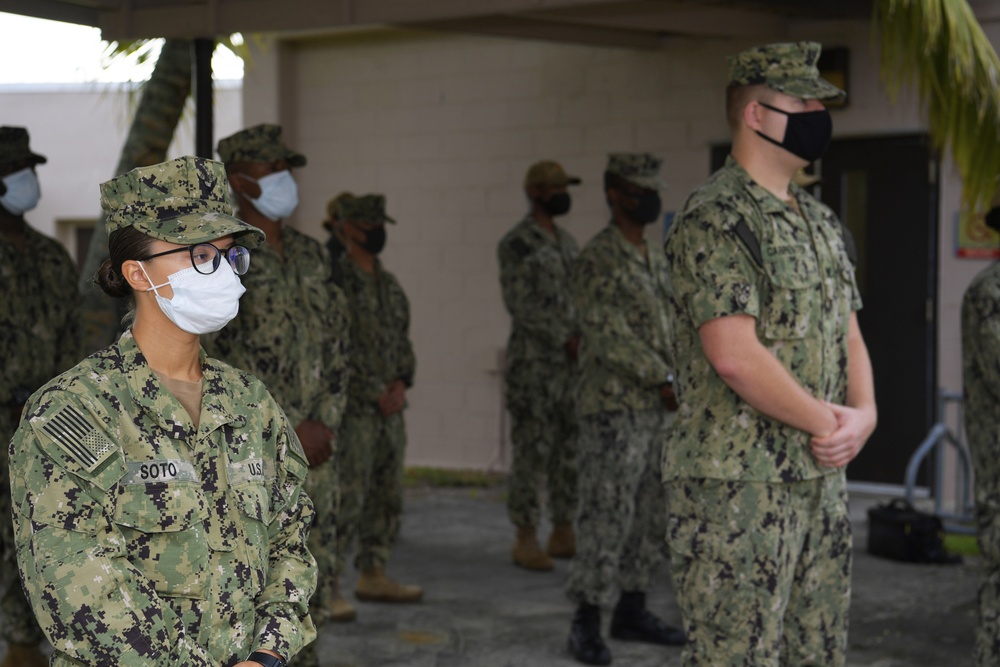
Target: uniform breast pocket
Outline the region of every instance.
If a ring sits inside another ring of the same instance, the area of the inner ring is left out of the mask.
[[[248,483],[232,487],[230,491],[233,503],[238,512],[238,519],[245,537],[242,542],[246,550],[246,560],[252,581],[248,582],[255,587],[255,594],[263,588],[266,578],[270,547],[268,529],[271,519],[271,513],[269,500],[270,496],[268,489],[262,483]]]
[[[765,262],[766,282],[762,304],[761,322],[764,337],[770,340],[802,339],[811,333],[818,326],[819,310],[821,303],[820,274],[816,258],[795,256],[790,253]]]
[[[166,596],[204,598],[209,571],[209,549],[205,523],[209,513],[206,501],[200,489],[188,483],[152,483],[122,486],[117,497],[114,513],[114,521],[126,538],[131,562],[153,585],[156,591]]]

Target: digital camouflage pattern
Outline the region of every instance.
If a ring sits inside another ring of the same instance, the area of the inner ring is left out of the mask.
[[[976,276],[965,292],[961,311],[962,322],[964,411],[967,440],[974,462],[978,539],[985,566],[979,597],[979,621],[977,630],[976,657],[978,667],[997,665],[1000,660],[1000,421],[997,417],[997,407],[1000,403],[1000,263],[994,263]]]
[[[645,255],[625,239],[617,225],[611,224],[598,233],[583,249],[576,263],[573,279],[575,306],[582,333],[576,394],[576,410],[579,417],[619,411],[642,412],[664,408],[659,388],[673,373],[670,345],[670,329],[666,309],[669,290],[666,262],[659,248],[647,246]]]
[[[278,125],[265,123],[244,129],[219,141],[217,149],[221,161],[227,166],[237,162],[275,162],[286,159],[290,167],[303,167],[308,163],[305,156],[285,146],[282,140],[282,128]]]
[[[341,196],[337,204],[338,219],[380,224],[386,222],[393,223],[397,221],[385,214],[385,196],[377,194],[359,196]]]
[[[658,475],[664,432],[670,428],[671,415],[662,409],[595,414],[581,419],[579,446],[580,505],[577,521],[577,550],[570,564],[566,588],[568,597],[575,604],[585,603],[606,606],[614,602],[617,591],[644,592],[649,591],[651,578],[664,559],[666,550],[665,533],[664,489]]]
[[[690,195],[668,233],[665,247],[670,275],[669,302],[680,409],[670,436],[664,468],[665,479],[700,478],[786,482],[844,473],[818,466],[809,449],[810,435],[757,412],[722,381],[712,368],[701,347],[698,328],[708,320],[741,313],[755,318],[758,338],[811,396],[843,405],[847,388],[847,335],[851,313],[862,306],[841,228],[832,211],[799,187],[792,185],[802,216],[760,186],[730,157],[723,168]],[[734,228],[742,219],[759,242],[764,268],[759,267]]]
[[[25,127],[3,126],[0,129],[0,165],[30,160],[32,164],[43,164],[47,162],[47,158],[30,150],[29,145],[29,133]]]
[[[189,415],[154,375],[129,331],[114,345],[93,355],[45,386],[28,403],[25,418],[11,443],[11,479],[19,569],[37,618],[56,651],[51,664],[57,667],[87,665],[219,667],[242,661],[253,649],[264,648],[291,656],[316,635],[306,607],[316,582],[315,564],[305,545],[314,510],[302,487],[308,466],[295,432],[261,381],[201,354],[204,399],[197,432]]]
[[[799,98],[824,100],[844,97],[846,93],[820,77],[817,65],[821,51],[821,44],[814,42],[803,41],[795,43],[778,43],[755,47],[728,58],[730,70],[729,85],[765,85],[774,90]]]
[[[339,433],[339,452],[341,499],[338,544],[338,563],[341,568],[356,535],[359,543],[354,564],[360,569],[368,569],[386,564],[402,510],[402,478],[405,444],[405,426],[402,412],[383,418],[378,411],[378,400],[388,384],[400,379],[408,387],[413,385],[416,361],[408,332],[410,323],[409,302],[396,277],[385,269],[377,258],[375,274],[367,274],[346,254],[341,257],[342,286],[348,301],[351,315],[351,341],[349,399],[343,423]]]
[[[197,157],[187,156],[147,167],[137,168],[101,184],[101,204],[106,213],[106,228],[108,235],[117,230],[131,226],[151,237],[181,245],[198,244],[232,234],[245,247],[254,248],[264,241],[264,232],[234,217],[227,176],[221,163]]]
[[[611,153],[609,157],[605,172],[619,176],[633,184],[645,189],[666,190],[668,185],[658,176],[663,159],[648,153]]]
[[[852,539],[844,476],[835,474],[812,480],[779,484],[707,479],[678,479],[667,484],[667,541],[670,550],[671,572],[688,639],[681,656],[684,667],[779,667],[836,667],[845,665],[850,587]]]
[[[346,404],[348,381],[347,356],[350,326],[347,302],[342,291],[330,280],[330,265],[325,250],[317,241],[291,227],[283,226],[283,256],[267,243],[253,251],[251,270],[240,278],[247,291],[241,299],[238,316],[220,332],[203,338],[207,350],[213,355],[260,378],[295,426],[307,419],[319,420],[336,432]]]
[[[698,332],[700,325],[716,318],[740,314],[755,317],[757,337],[808,394],[841,405],[846,400],[848,359],[847,337],[852,311],[862,307],[842,229],[831,210],[794,184],[790,186],[802,215],[760,186],[730,156],[724,167],[690,195],[668,233],[665,247],[671,283],[669,304],[680,408],[666,442],[663,469],[671,524],[668,530],[671,566],[677,594],[690,634],[683,665],[744,665],[749,654],[753,665],[843,665],[849,601],[851,542],[844,492],[844,469],[821,468],[810,455],[809,434],[759,413],[723,382],[704,354]],[[745,225],[750,234],[740,238],[737,223]]]
[[[3,638],[8,642],[35,644],[43,638],[17,581],[10,501],[7,445],[16,430],[23,404],[31,394],[56,375],[77,363],[82,356],[76,267],[63,246],[25,224],[23,248],[0,233],[0,294],[4,294],[0,311],[0,468],[0,589],[4,594],[0,604],[3,614]]]
[[[512,420],[511,437],[513,458],[508,478],[508,514],[517,527],[538,527],[540,518],[538,483],[541,476],[546,479],[550,513],[553,523],[571,522],[577,506],[576,449],[576,424],[572,394],[577,365],[567,355],[566,342],[579,333],[572,301],[571,279],[573,263],[579,253],[575,239],[563,229],[556,226],[556,239],[549,235],[529,214],[504,236],[497,248],[504,305],[511,317],[511,330],[506,347],[505,398]]]
[[[349,410],[341,427],[338,465],[341,473],[340,527],[337,537],[337,565],[338,575],[346,567],[347,555],[357,540],[354,562],[355,569],[364,570],[385,566],[389,561],[393,539],[398,534],[403,507],[403,481],[406,438],[405,423],[402,413],[396,413],[384,418],[376,412],[354,411]]]
[[[283,226],[283,256],[268,243],[253,251],[251,270],[240,278],[247,291],[241,299],[238,316],[218,333],[201,337],[210,354],[253,374],[263,382],[295,427],[306,420],[319,420],[336,434],[347,402],[349,321],[347,301],[330,276],[330,263],[325,250],[318,242],[288,226]],[[336,567],[334,550],[337,528],[337,470],[333,458],[310,472],[305,486],[316,507],[316,519],[310,544],[319,569],[319,582],[313,612],[318,620],[328,615]]]

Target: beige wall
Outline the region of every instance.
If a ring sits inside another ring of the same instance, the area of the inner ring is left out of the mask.
[[[667,158],[662,173],[672,188],[665,198],[665,210],[677,210],[689,190],[709,174],[709,144],[728,139],[722,108],[726,73],[724,56],[752,44],[743,42],[666,41],[661,51],[641,51],[409,31],[380,31],[278,44],[260,56],[244,81],[244,113],[247,122],[282,121],[291,143],[309,156],[309,166],[298,172],[302,204],[292,224],[325,241],[320,224],[327,198],[342,190],[386,193],[389,213],[400,221],[390,229],[385,262],[400,278],[411,299],[418,370],[409,413],[409,464],[483,468],[497,464],[501,427],[500,390],[496,360],[507,336],[508,320],[501,301],[495,252],[498,238],[526,212],[520,181],[529,163],[541,158],[555,158],[584,179],[564,224],[583,243],[607,221],[600,180],[608,151],[653,151]],[[775,39],[813,39],[851,49],[850,107],[834,112],[835,136],[848,137],[919,131],[925,127],[909,95],[890,105],[882,86],[867,22],[803,24]],[[952,225],[960,191],[957,177],[947,162],[942,170],[941,206],[940,373],[943,387],[961,388],[957,314],[963,288],[983,263],[953,259]]]
[[[29,85],[0,85],[0,124],[28,127],[32,150],[48,157],[48,162],[37,169],[42,195],[39,206],[25,215],[29,223],[43,233],[58,238],[73,252],[68,230],[57,221],[95,219],[100,215],[99,184],[113,176],[131,121],[131,108],[139,99],[123,85],[95,84],[33,84]],[[215,120],[217,137],[234,132],[242,127],[241,81],[228,81],[216,83],[215,104]],[[194,106],[190,104],[167,155],[171,158],[194,153]]]

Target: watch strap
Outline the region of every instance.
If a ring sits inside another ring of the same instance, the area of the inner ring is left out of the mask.
[[[287,667],[286,662],[282,659],[266,653],[258,651],[251,653],[247,660],[259,663],[263,667]]]

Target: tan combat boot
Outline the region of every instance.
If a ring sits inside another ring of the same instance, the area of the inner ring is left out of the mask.
[[[339,579],[334,581],[334,591],[332,600],[330,602],[330,620],[341,623],[354,621],[356,617],[356,609],[342,596],[339,586]]]
[[[554,564],[551,558],[542,551],[538,543],[534,527],[520,527],[517,532],[517,540],[512,551],[512,557],[514,564],[525,569],[539,571],[553,570]]]
[[[568,522],[555,523],[547,543],[547,550],[548,555],[554,558],[572,558],[575,553],[575,533],[572,524]]]
[[[41,650],[38,644],[24,644],[10,643],[6,654],[0,667],[46,667],[49,663],[49,659]]]
[[[420,586],[400,584],[386,576],[380,566],[367,570],[362,570],[355,589],[355,595],[359,600],[398,603],[408,603],[421,601],[423,591]]]

